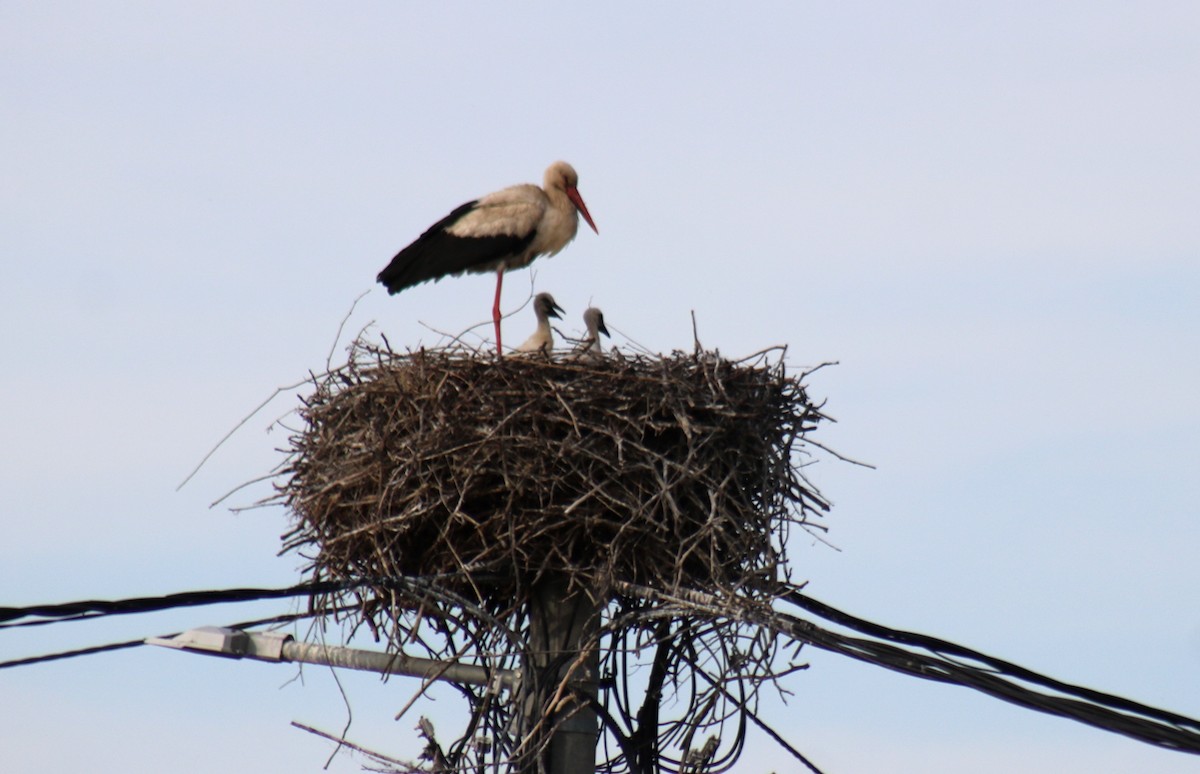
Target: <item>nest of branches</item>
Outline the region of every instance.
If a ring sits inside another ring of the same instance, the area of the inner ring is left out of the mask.
[[[311,558],[310,572],[317,578],[438,576],[459,579],[451,590],[482,603],[510,605],[537,577],[566,574],[592,590],[623,581],[656,588],[734,589],[776,578],[789,525],[806,524],[828,505],[802,475],[798,455],[804,436],[823,418],[798,379],[788,377],[781,361],[730,362],[708,353],[662,357],[553,359],[536,357],[497,359],[459,350],[424,350],[403,354],[360,342],[345,367],[319,378],[302,412],[307,427],[294,436],[281,494],[297,521],[285,545]]]
[[[644,654],[652,654],[651,682],[643,699],[626,679],[598,681],[605,736],[620,748],[602,767],[605,771],[697,771],[721,768],[740,751],[744,722],[759,688],[778,677],[777,646],[735,620],[717,622],[628,594],[630,588],[707,594],[768,609],[775,584],[787,578],[786,543],[791,527],[824,528],[812,520],[829,506],[802,475],[809,434],[825,417],[809,399],[800,376],[788,375],[778,349],[735,363],[708,352],[636,357],[493,357],[472,351],[439,349],[402,353],[359,340],[345,365],[315,377],[281,474],[278,495],[295,517],[283,547],[303,555],[313,580],[357,580],[353,590],[314,599],[313,606],[356,629],[365,625],[395,650],[481,666],[491,675],[522,671],[522,694],[545,704],[529,715],[527,698],[499,702],[489,686],[455,683],[472,707],[466,728],[441,758],[449,769],[504,760],[523,768],[545,750],[546,732],[564,717],[547,698],[574,689],[572,675],[534,659],[534,601],[549,584],[588,598],[595,628],[577,647],[596,654],[593,669],[605,675],[631,674]],[[743,718],[726,754],[704,753],[705,763],[689,762],[699,736],[735,716]],[[678,748],[678,758],[664,757],[666,747]]]

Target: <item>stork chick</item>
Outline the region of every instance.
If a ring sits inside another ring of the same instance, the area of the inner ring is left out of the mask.
[[[603,346],[600,341],[600,334],[606,336],[610,335],[605,325],[602,311],[595,307],[590,307],[583,312],[583,317],[587,332],[581,346],[581,353],[591,358],[602,357],[604,353]]]
[[[537,327],[534,333],[524,342],[516,348],[517,352],[525,353],[538,352],[548,353],[552,350],[554,345],[552,332],[549,321],[550,317],[561,319],[562,309],[557,304],[551,294],[543,292],[536,295],[533,302],[533,307],[537,320]]]

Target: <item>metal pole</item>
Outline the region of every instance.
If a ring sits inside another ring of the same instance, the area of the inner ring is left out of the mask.
[[[512,689],[519,680],[519,673],[514,670],[489,670],[479,666],[420,658],[400,653],[393,654],[345,647],[298,642],[291,635],[249,632],[221,627],[200,627],[170,638],[148,638],[146,643],[206,654],[278,662],[301,662],[389,674],[393,674]]]
[[[320,664],[385,674],[397,674],[416,677],[485,686],[496,684],[511,688],[514,678],[513,673],[497,674],[480,666],[420,658],[399,653],[395,654],[302,642],[292,640],[284,643],[281,654],[284,661]]]

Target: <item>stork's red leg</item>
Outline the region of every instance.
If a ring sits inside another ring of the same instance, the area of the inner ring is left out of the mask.
[[[496,291],[493,309],[493,317],[496,339],[497,356],[502,356],[501,335],[501,329],[500,322],[501,318],[500,305],[501,291],[504,272],[504,268],[502,267],[498,270]]]

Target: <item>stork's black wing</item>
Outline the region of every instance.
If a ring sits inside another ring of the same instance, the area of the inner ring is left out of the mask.
[[[536,232],[532,231],[524,235],[456,236],[448,231],[457,222],[475,209],[478,199],[462,205],[428,229],[415,241],[400,251],[377,276],[377,281],[386,286],[390,295],[420,283],[470,271],[486,271],[495,268],[495,262],[522,252],[532,241]]]

